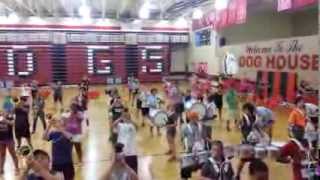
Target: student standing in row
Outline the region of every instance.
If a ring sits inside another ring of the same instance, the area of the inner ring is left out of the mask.
[[[73,180],[75,174],[72,157],[72,144],[71,140],[72,136],[71,133],[70,133],[66,131],[62,122],[56,119],[51,117],[51,115],[48,116],[48,120],[49,124],[48,127],[44,133],[43,138],[48,141],[50,141],[52,145],[51,150],[52,148],[52,170],[58,172],[62,172],[65,180]]]
[[[214,102],[216,106],[217,110],[218,108],[219,120],[222,121],[222,117],[223,101],[223,92],[222,85],[219,84],[218,87],[217,92],[214,93]]]
[[[118,133],[117,143],[120,144],[119,143],[124,145],[123,149],[123,153],[126,164],[137,173],[138,173],[138,161],[136,143],[136,133],[137,135],[136,129],[137,125],[132,120],[127,108],[126,107],[121,117],[113,123],[114,128],[116,128],[118,132]]]
[[[53,98],[55,107],[57,107],[58,103],[60,104],[60,109],[63,110],[63,94],[62,85],[61,81],[57,81],[59,82],[54,83],[52,87],[53,93]]]
[[[169,150],[166,154],[170,155],[169,161],[173,161],[177,159],[176,154],[176,148],[175,139],[177,131],[176,128],[179,116],[175,110],[174,106],[173,105],[169,105],[167,108],[168,114],[168,121],[166,125],[166,130],[167,140],[169,148]]]
[[[81,145],[82,137],[82,128],[83,114],[80,112],[79,112],[77,104],[73,103],[70,108],[71,111],[69,117],[68,116],[65,120],[65,126],[66,132],[70,133],[72,136],[71,140],[78,156],[80,163],[82,162],[82,143]]]
[[[225,158],[224,154],[224,150],[223,143],[220,141],[213,141],[211,147],[211,157],[206,161],[202,167],[201,172],[201,179],[204,180],[233,180],[234,174],[234,173],[231,162],[229,160]]]
[[[237,94],[235,90],[231,84],[231,86],[227,92],[226,95],[226,101],[229,109],[227,122],[226,127],[227,131],[229,131],[231,130],[230,125],[230,121],[234,121],[234,124],[237,125],[237,121],[239,117],[238,116],[238,101]]]
[[[21,96],[20,101],[16,106],[14,111],[15,115],[15,134],[17,141],[17,148],[19,149],[21,145],[21,140],[22,138],[26,138],[29,145],[30,146],[32,147],[30,135],[29,116],[29,105],[26,97],[22,97]]]
[[[43,96],[42,98],[38,92],[35,96],[35,97],[32,102],[33,114],[33,127],[32,134],[34,134],[35,133],[38,119],[39,117],[41,121],[44,129],[45,131],[46,127],[45,114],[44,110],[45,106],[45,102]]]
[[[13,160],[15,169],[15,173],[18,174],[19,172],[19,170],[18,159],[15,151],[13,134],[14,118],[12,112],[0,112],[0,175],[4,174],[4,166],[6,158],[6,152],[8,148],[8,150]]]

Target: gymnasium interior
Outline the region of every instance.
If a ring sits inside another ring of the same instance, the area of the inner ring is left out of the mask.
[[[5,111],[2,104],[21,97],[27,97],[32,109],[34,100],[29,93],[33,91],[33,85],[36,84],[37,92],[44,100],[45,121],[49,124],[48,113],[58,119],[63,118],[64,112],[70,109],[70,104],[79,93],[82,82],[87,81],[86,95],[88,99],[86,112],[88,123],[82,123],[82,132],[81,145],[83,157],[81,162],[73,149],[72,154],[75,180],[113,179],[124,180],[136,178],[105,178],[105,174],[112,169],[116,156],[114,145],[110,140],[114,130],[110,115],[112,90],[116,89],[124,107],[126,107],[135,125],[136,154],[138,165],[136,174],[138,180],[156,180],[205,179],[220,180],[224,178],[204,178],[203,170],[200,166],[191,172],[191,177],[183,177],[182,172],[189,153],[185,151],[182,129],[190,110],[181,113],[181,119],[176,124],[176,135],[171,142],[176,146],[175,160],[171,160],[167,153],[169,148],[166,125],[157,125],[155,115],[142,116],[136,104],[139,97],[130,91],[132,78],[139,82],[137,93],[157,89],[161,102],[156,112],[162,111],[167,122],[167,109],[174,100],[175,96],[170,95],[170,88],[175,87],[182,95],[188,91],[196,91],[203,99],[194,102],[203,108],[210,93],[222,88],[222,113],[216,116],[212,123],[211,140],[220,140],[225,147],[238,145],[243,143],[241,128],[229,118],[231,113],[226,95],[230,89],[235,90],[237,101],[237,119],[242,120],[243,104],[250,103],[270,109],[273,113],[272,140],[269,145],[279,149],[291,139],[289,118],[298,97],[306,103],[319,107],[320,72],[319,65],[319,4],[317,0],[0,0],[0,112]],[[268,168],[268,176],[260,180],[299,180],[294,175],[291,162],[279,163],[266,146],[262,160]],[[5,160],[0,179],[7,180],[18,180],[24,172],[26,157],[19,146],[15,148],[20,168],[15,167],[9,151],[3,150]],[[37,130],[30,135],[32,146],[29,150],[40,149],[48,153],[51,160],[53,144],[43,139],[45,131],[38,119]],[[316,122],[314,132],[316,137],[314,150],[316,155],[312,162],[316,166],[315,175],[306,179],[311,180],[320,178],[320,121]],[[237,172],[240,160],[241,152],[229,159],[237,178],[232,177],[226,179],[253,180],[250,169],[246,163],[242,172]],[[53,86],[61,82],[63,98],[60,105],[55,103]],[[31,132],[34,114],[31,109],[27,116]],[[159,128],[159,133],[150,134],[149,126]],[[21,147],[28,147],[27,141],[23,140]],[[140,125],[144,117],[147,125]],[[198,163],[199,159],[195,158],[191,163]],[[225,127],[229,121],[231,130]],[[12,142],[16,147],[17,143],[13,137]],[[316,117],[320,116],[317,108]],[[0,145],[2,141],[0,132]],[[206,157],[204,163],[210,158]]]

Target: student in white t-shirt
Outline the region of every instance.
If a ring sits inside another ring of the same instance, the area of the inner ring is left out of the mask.
[[[146,93],[148,92],[144,89],[140,91],[138,98],[139,102],[138,109],[140,109],[141,110],[142,118],[141,117],[142,121],[142,127],[144,127],[146,118],[148,117],[149,113],[149,108],[147,102],[148,93]]]
[[[132,121],[129,113],[127,108],[125,108],[123,115],[117,120],[113,123],[113,126],[116,127],[118,134],[117,143],[120,143],[124,145],[123,152],[125,157],[124,157],[127,164],[137,173],[138,171],[138,161],[136,149],[136,129],[137,125]]]

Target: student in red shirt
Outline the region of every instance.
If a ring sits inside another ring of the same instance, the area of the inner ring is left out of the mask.
[[[292,164],[293,176],[293,180],[306,180],[310,178],[312,176],[307,172],[311,170],[309,169],[308,168],[308,164],[311,160],[311,155],[309,145],[307,141],[303,138],[304,136],[304,128],[297,126],[293,126],[291,130],[291,131],[293,138],[286,144],[280,149],[278,159],[279,162],[287,163],[291,162]]]

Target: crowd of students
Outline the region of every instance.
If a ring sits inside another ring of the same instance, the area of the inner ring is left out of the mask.
[[[141,85],[136,77],[131,77],[128,81],[129,103],[124,103],[124,98],[116,88],[107,89],[105,93],[109,96],[108,107],[108,115],[110,131],[110,141],[114,149],[114,154],[110,168],[101,178],[111,180],[138,179],[138,158],[136,137],[139,126],[144,127],[147,123],[152,139],[155,129],[158,136],[161,136],[161,128],[165,128],[168,150],[169,162],[177,161],[180,155],[177,151],[176,139],[179,134],[184,152],[188,155],[203,152],[209,152],[208,156],[204,161],[195,163],[191,166],[180,168],[181,179],[189,179],[195,170],[200,170],[200,179],[223,180],[240,179],[244,164],[249,164],[249,177],[256,180],[268,180],[268,166],[262,160],[255,157],[254,146],[269,146],[272,141],[273,125],[276,119],[272,110],[262,106],[257,106],[252,102],[244,102],[241,109],[236,90],[231,87],[225,89],[221,83],[214,89],[204,91],[197,88],[197,80],[193,79],[191,83],[190,90],[182,91],[177,82],[172,82],[167,90],[167,98],[163,97],[156,88],[149,89]],[[6,97],[0,117],[0,173],[3,174],[6,150],[7,148],[14,162],[16,174],[20,175],[22,179],[64,179],[71,180],[75,178],[74,161],[71,151],[75,148],[80,165],[82,161],[82,154],[83,124],[89,126],[88,103],[89,80],[85,77],[79,86],[79,93],[71,100],[70,105],[67,109],[63,109],[63,97],[62,84],[58,82],[52,85],[53,97],[56,109],[60,105],[59,109],[62,113],[60,117],[45,112],[45,99],[42,97],[36,82],[32,81],[30,96],[26,93],[18,98]],[[310,164],[317,166],[317,157],[314,156],[317,143],[317,123],[318,107],[304,102],[302,98],[297,97],[294,107],[289,117],[289,129],[290,141],[277,150],[276,161],[288,163],[290,157],[292,161],[294,180],[304,180],[312,176],[304,171],[310,171]],[[221,121],[225,120],[226,132],[239,129],[242,136],[241,144],[250,147],[248,153],[241,157],[235,169],[231,162],[231,157],[225,153],[225,147],[222,141],[214,140],[212,128],[215,121]],[[44,151],[39,149],[33,150],[31,135],[37,131],[37,119],[41,120],[44,130],[43,139],[52,143],[51,157]],[[162,108],[167,114],[168,118],[165,126],[161,127],[156,124],[150,112]],[[23,155],[26,166],[21,169],[17,152],[21,154],[21,138],[25,138],[30,149],[30,153]],[[185,105],[190,102],[204,103],[205,111],[202,118],[199,113]],[[29,115],[31,110],[33,119],[32,129],[30,132]],[[227,117],[223,117],[224,103],[228,109]],[[142,120],[137,122],[134,117]],[[315,178],[320,177],[313,174]],[[17,145],[15,150],[15,141]]]

